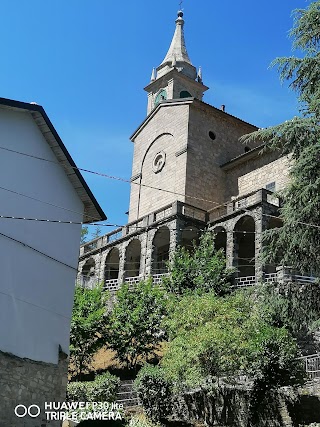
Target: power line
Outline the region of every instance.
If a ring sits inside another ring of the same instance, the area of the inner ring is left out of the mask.
[[[194,196],[189,196],[185,194],[152,186],[146,184],[138,183],[129,180],[124,178],[115,176],[100,172],[94,171],[87,169],[83,168],[79,168],[75,166],[70,166],[70,168],[83,172],[89,173],[109,179],[140,186],[141,187],[147,188],[172,194],[189,198],[196,200],[202,201],[219,205],[219,203],[214,201]],[[47,159],[37,156],[10,149],[5,147],[0,147],[0,149],[17,154],[29,157],[34,159],[51,163],[59,165],[61,168],[61,163],[56,161]]]
[[[189,196],[185,194],[148,185],[134,182],[124,178],[119,177],[106,174],[101,172],[93,171],[88,169],[75,167],[70,165],[72,169],[96,175],[110,179],[131,184],[137,185],[141,187],[149,188],[154,190],[161,191],[179,196],[182,196],[187,198],[206,202],[215,204],[219,205],[213,209],[217,209],[221,207],[226,207],[229,202],[226,202],[222,204],[208,199],[201,198],[194,196]],[[43,203],[68,211],[82,215],[82,213],[47,202],[15,191],[0,187],[0,189]],[[47,159],[37,156],[10,149],[5,147],[0,147],[0,149],[17,154],[43,161],[55,164],[61,166],[61,163],[56,161]],[[315,224],[307,223],[300,221],[295,221],[295,223],[316,228],[320,228],[320,226]],[[266,216],[280,220],[282,220],[281,218],[273,215],[263,214],[261,215]],[[238,209],[246,212],[250,212],[249,210],[242,208]],[[97,220],[98,218],[86,215],[89,219],[90,218]],[[102,226],[105,224],[98,224],[98,226]],[[91,225],[97,225],[96,223]]]
[[[0,232],[0,235],[21,245],[36,252],[37,253],[45,257],[54,261],[67,267],[78,272],[78,268],[76,268],[65,263],[33,247],[23,242],[5,234]]]

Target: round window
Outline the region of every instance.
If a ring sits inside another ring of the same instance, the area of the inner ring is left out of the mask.
[[[214,132],[210,131],[209,132],[209,136],[211,140],[215,140],[216,138],[216,136]]]
[[[165,165],[166,157],[165,153],[162,151],[158,153],[157,153],[153,161],[152,168],[155,174],[161,171]]]

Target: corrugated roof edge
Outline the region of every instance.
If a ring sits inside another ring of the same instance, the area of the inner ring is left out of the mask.
[[[94,221],[103,221],[107,219],[107,217],[97,201],[79,170],[78,170],[76,165],[57,132],[42,106],[37,104],[23,102],[0,97],[0,105],[8,107],[27,110],[31,112],[36,112],[40,113],[45,121],[56,141],[66,158],[69,164],[74,171],[82,186],[93,205],[99,216],[101,216]],[[83,222],[87,223],[94,222],[86,220]]]

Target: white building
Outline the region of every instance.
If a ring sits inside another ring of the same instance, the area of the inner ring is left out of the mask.
[[[106,219],[105,215],[82,177],[52,124],[41,106],[0,98],[0,269],[1,273],[0,284],[0,425],[22,425],[35,427],[43,423],[42,416],[35,418],[17,418],[14,413],[14,407],[19,404],[25,405],[36,404],[42,406],[43,401],[56,401],[64,398],[69,340],[70,322],[73,304],[74,286],[77,273],[81,227],[82,221],[87,223]]]

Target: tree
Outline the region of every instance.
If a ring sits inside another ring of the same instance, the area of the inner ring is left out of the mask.
[[[92,239],[98,239],[96,238],[100,237],[101,233],[102,233],[101,228],[101,226],[97,225],[93,234],[92,235]]]
[[[70,360],[73,373],[81,379],[83,372],[89,365],[95,352],[105,345],[105,334],[107,321],[106,318],[106,302],[108,298],[108,293],[104,292],[101,286],[98,286],[93,289],[84,288],[77,286],[75,292],[74,304],[71,323],[70,340]]]
[[[260,315],[253,291],[239,291],[226,297],[217,297],[213,292],[200,295],[192,294],[184,296],[176,305],[174,310],[165,323],[169,338],[167,350],[161,362],[161,366],[164,370],[168,379],[182,389],[201,385],[204,381],[211,377],[216,378],[222,377],[235,379],[240,375],[246,374],[251,377],[259,388],[268,389],[299,382],[301,378],[299,363],[296,359],[298,352],[295,340],[286,328],[273,326]]]
[[[222,249],[217,251],[215,248],[213,233],[208,232],[201,235],[198,247],[194,247],[193,253],[182,247],[177,249],[169,263],[169,275],[163,279],[163,283],[168,290],[176,294],[184,294],[185,292],[197,290],[201,292],[206,292],[212,290],[218,295],[222,295],[228,292],[230,288],[230,282],[233,270],[226,268],[226,262],[225,255]]]
[[[279,125],[258,131],[244,138],[247,142],[258,139],[265,143],[265,149],[277,150],[282,154],[291,156],[293,165],[290,171],[291,182],[281,194],[283,198],[283,207],[280,212],[284,227],[268,231],[265,235],[266,250],[264,256],[266,262],[293,266],[303,272],[320,273],[320,253],[319,249],[320,239],[320,170],[319,166],[320,154],[320,50],[320,0],[311,3],[306,10],[299,9],[294,11],[294,26],[290,33],[294,40],[293,47],[303,53],[303,57],[290,57],[278,58],[271,64],[278,67],[281,80],[287,80],[291,81],[290,87],[297,93],[300,104],[301,117],[296,117]]]
[[[87,238],[88,232],[88,227],[86,226],[82,226],[81,232],[81,236],[80,243],[81,245],[85,243]]]
[[[116,301],[108,321],[108,334],[107,338],[108,346],[115,351],[120,362],[126,364],[127,368],[132,369],[136,368],[138,362],[155,354],[155,352],[159,347],[159,343],[164,339],[164,334],[161,328],[161,322],[166,313],[166,294],[158,287],[153,285],[151,279],[137,284],[130,288],[128,284],[124,284],[116,294]]]

